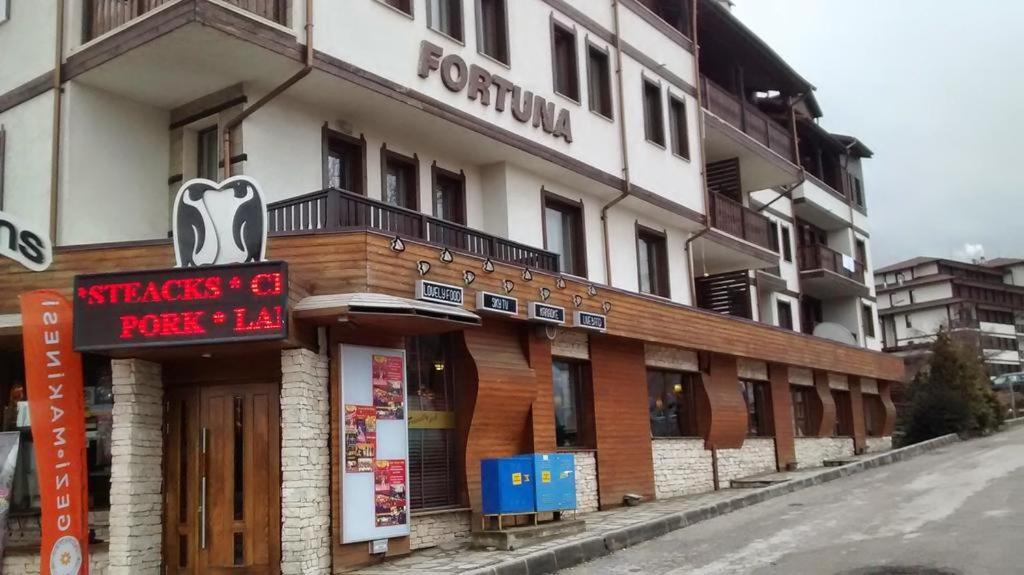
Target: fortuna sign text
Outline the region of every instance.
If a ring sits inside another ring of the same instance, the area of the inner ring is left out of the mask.
[[[471,100],[479,100],[482,105],[489,106],[493,101],[495,110],[503,113],[511,100],[511,113],[516,120],[522,123],[532,123],[534,128],[540,128],[557,138],[561,137],[568,143],[573,142],[570,112],[566,108],[556,109],[555,103],[524,89],[499,75],[493,74],[476,64],[468,65],[464,59],[455,53],[445,56],[441,47],[424,40],[421,44],[417,75],[427,79],[432,71],[439,71],[442,82],[448,90],[456,93],[468,88],[467,97]]]

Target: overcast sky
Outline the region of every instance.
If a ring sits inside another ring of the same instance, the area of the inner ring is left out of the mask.
[[[823,110],[822,126],[831,131],[857,136],[876,153],[865,164],[865,184],[870,220],[871,246],[875,267],[918,255],[966,259],[982,248],[986,257],[1024,257],[1024,44],[1024,0],[735,0],[734,13],[817,88],[816,96]]]

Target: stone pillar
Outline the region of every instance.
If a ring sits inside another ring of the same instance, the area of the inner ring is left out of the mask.
[[[330,573],[331,563],[330,510],[330,457],[329,453],[330,431],[329,374],[328,358],[306,349],[282,350],[281,359],[282,380],[280,404],[281,410],[281,442],[282,514],[281,569],[282,575],[310,575]]]
[[[160,571],[162,546],[162,479],[163,439],[162,435],[163,389],[160,365],[136,359],[112,360],[112,389],[114,400],[112,415],[112,443],[111,502],[109,516],[109,574],[158,575]]]

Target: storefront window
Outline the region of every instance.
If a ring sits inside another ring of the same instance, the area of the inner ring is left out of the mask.
[[[773,432],[771,417],[771,408],[768,384],[764,382],[750,381],[739,381],[739,387],[747,405],[748,417],[748,436],[772,436]]]
[[[586,363],[555,359],[552,366],[553,397],[555,412],[556,436],[556,443],[558,447],[582,447],[585,443],[585,419],[583,406]]]
[[[699,437],[697,423],[697,387],[695,383],[696,375],[687,373],[658,370],[648,370],[647,377],[649,413],[652,437]]]
[[[833,390],[832,395],[836,410],[836,422],[834,435],[838,437],[849,437],[853,436],[852,406],[849,391]]]
[[[868,436],[877,437],[882,435],[882,426],[885,416],[885,408],[879,396],[865,394],[863,397],[863,407],[866,433]]]
[[[801,437],[814,435],[811,425],[811,413],[810,409],[812,392],[810,388],[798,386],[791,386],[791,396],[794,426],[794,432],[797,437]]]
[[[88,471],[89,509],[109,509],[110,493],[112,409],[113,402],[110,361],[106,358],[83,354],[83,371],[85,402],[85,421]],[[20,431],[20,443],[16,470],[13,482],[11,507],[14,513],[38,512],[40,503],[22,359],[20,354],[6,354],[0,357],[0,401],[2,405],[2,431]]]
[[[451,362],[451,336],[432,335],[407,338],[407,392],[409,427],[410,508],[416,510],[449,507],[458,504],[457,497],[455,411],[453,398],[454,372]]]

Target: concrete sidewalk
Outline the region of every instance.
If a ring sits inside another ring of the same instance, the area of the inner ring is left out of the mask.
[[[555,572],[697,523],[773,498],[870,469],[910,458],[925,452],[959,441],[957,435],[949,435],[911,446],[859,458],[856,462],[840,467],[815,469],[785,473],[786,481],[762,488],[728,489],[710,493],[655,501],[635,507],[624,507],[580,515],[587,523],[587,532],[541,543],[513,551],[495,551],[471,550],[466,543],[456,547],[441,547],[418,551],[409,556],[356,571],[360,575],[395,575],[463,573],[473,575],[532,575]]]

